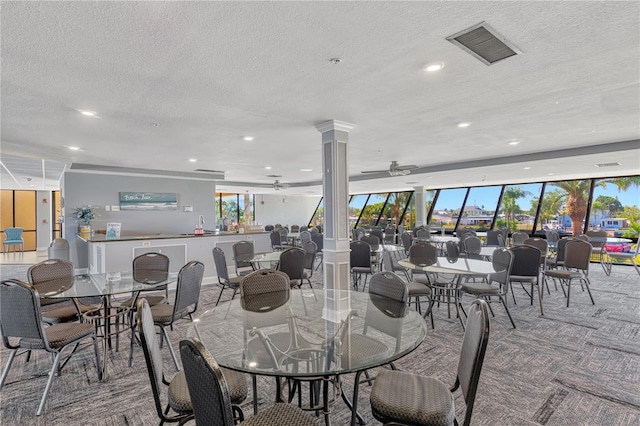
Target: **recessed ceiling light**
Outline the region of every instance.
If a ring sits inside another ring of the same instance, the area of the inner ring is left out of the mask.
[[[555,173],[551,172],[547,174],[550,176],[555,175],[553,174]]]
[[[265,166],[266,171],[267,170],[271,170],[273,168],[270,166]]]
[[[510,140],[507,144],[513,146],[517,145],[522,141],[518,139],[514,139]]]
[[[252,136],[246,136],[242,138],[244,139],[242,140],[247,141],[253,141],[255,138]]]
[[[66,147],[70,150],[74,151],[78,151],[82,148],[79,147],[73,146],[71,146]]]
[[[462,122],[457,125],[458,128],[465,128],[470,126],[472,124],[469,122]]]
[[[97,113],[95,111],[85,110],[77,110],[83,115],[89,117],[97,117]]]
[[[525,170],[529,170],[532,168],[530,166],[526,166],[522,168]]]
[[[301,172],[311,172],[314,170],[310,169],[300,169]]]
[[[440,70],[444,67],[444,63],[440,62],[432,62],[434,63],[429,63],[425,65],[424,64],[423,71],[428,72],[436,72]]]
[[[190,162],[195,162],[199,161],[195,158],[191,158],[187,160]]]

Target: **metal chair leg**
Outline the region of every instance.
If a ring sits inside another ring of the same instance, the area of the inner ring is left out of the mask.
[[[49,376],[40,404],[36,414],[38,417],[42,413],[46,399],[50,389],[55,373],[58,368],[58,366],[60,359],[61,351],[56,353],[53,365],[49,373]]]

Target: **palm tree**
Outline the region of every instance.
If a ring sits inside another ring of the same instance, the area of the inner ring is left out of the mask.
[[[566,199],[566,211],[572,223],[572,234],[575,235],[581,234],[583,229],[583,222],[587,212],[587,196],[591,181],[589,180],[574,180],[572,181],[554,182],[553,185],[564,191],[563,198]]]
[[[591,180],[576,180],[572,181],[555,182],[552,184],[565,192],[564,196],[566,199],[566,211],[572,222],[572,231],[573,235],[581,234],[583,230],[583,222],[586,216],[587,210],[587,196],[590,186]],[[623,191],[633,186],[640,186],[640,176],[634,176],[632,177],[615,178],[596,181],[596,185],[606,187],[608,183],[614,184],[618,187],[619,191]]]
[[[504,191],[502,199],[503,210],[505,213],[505,218],[510,231],[516,230],[512,226],[512,221],[509,219],[519,210],[519,206],[517,204],[517,200],[531,194],[530,192],[524,190],[518,186],[508,186]]]

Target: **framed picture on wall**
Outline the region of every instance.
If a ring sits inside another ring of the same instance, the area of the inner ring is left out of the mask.
[[[156,210],[166,211],[173,210],[177,210],[177,194],[173,193],[140,192],[120,192],[119,194],[121,211],[134,210],[149,211]]]

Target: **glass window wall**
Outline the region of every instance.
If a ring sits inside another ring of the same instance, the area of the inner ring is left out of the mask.
[[[584,229],[584,224],[586,217],[591,180],[573,180],[569,181],[551,182],[546,185],[547,192],[551,192],[553,205],[557,206],[557,223],[556,227],[561,234],[576,235],[583,233]]]
[[[501,191],[503,186],[492,186],[490,187],[474,187],[470,189],[462,215],[460,219],[459,226],[471,227],[480,231],[486,231],[491,229]]]
[[[384,224],[386,222],[386,218],[381,218],[381,213],[388,197],[388,193],[380,193],[376,194],[371,194],[366,205],[363,209],[357,227],[362,227],[369,228],[377,225],[379,217]]]
[[[444,230],[453,231],[456,225],[468,188],[458,188],[454,189],[450,189],[440,190],[440,191],[429,222],[432,225],[441,226],[446,229]]]
[[[349,203],[349,227],[352,228],[356,227],[356,223],[357,224],[363,209],[366,204],[370,194],[362,194],[360,195],[353,195]]]
[[[520,231],[531,233],[533,229],[534,220],[541,193],[542,187],[542,183],[535,183],[533,184],[509,185],[505,186],[500,206],[499,213],[494,228],[508,228],[510,233]]]

